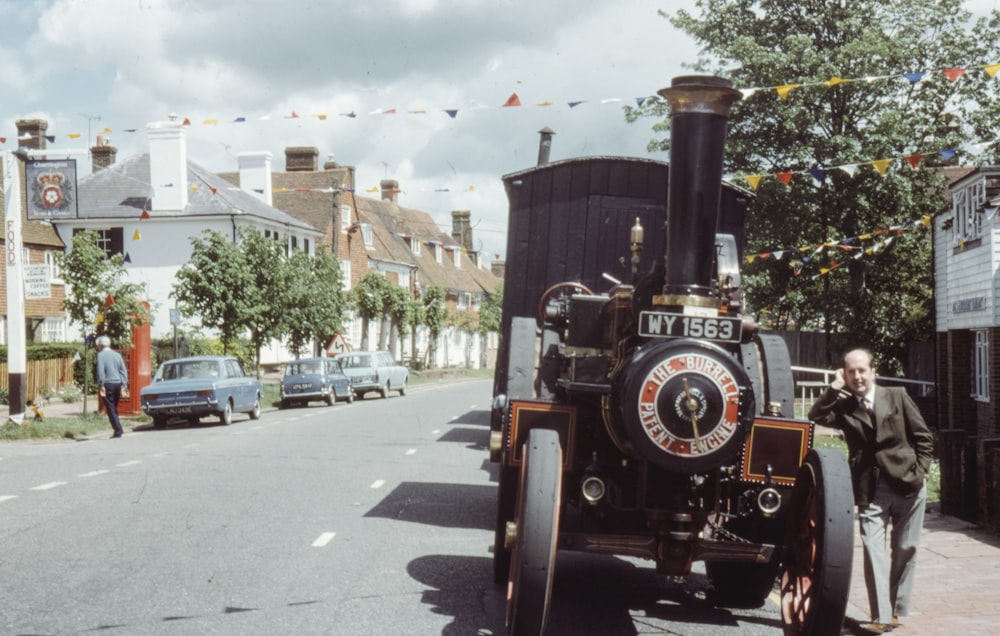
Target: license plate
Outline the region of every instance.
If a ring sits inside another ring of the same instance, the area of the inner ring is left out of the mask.
[[[307,390],[312,388],[312,384],[293,384],[291,389],[298,391]]]
[[[678,338],[682,337],[703,339],[717,341],[738,343],[741,339],[741,320],[737,318],[692,316],[688,315],[645,311],[640,313],[639,328],[639,335],[646,337]]]

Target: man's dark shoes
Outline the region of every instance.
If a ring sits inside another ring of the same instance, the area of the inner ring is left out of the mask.
[[[120,438],[124,435],[121,433],[114,433],[111,437],[111,439]]]

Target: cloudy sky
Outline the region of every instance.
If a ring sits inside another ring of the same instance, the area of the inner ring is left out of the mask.
[[[451,209],[472,210],[476,241],[486,255],[505,254],[506,199],[500,176],[535,165],[539,130],[546,126],[556,131],[551,159],[603,154],[645,156],[653,120],[631,125],[624,121],[622,105],[655,93],[697,57],[693,43],[656,13],[694,7],[694,0],[284,0],[0,0],[0,137],[7,137],[6,150],[16,146],[16,118],[43,118],[49,121],[50,147],[85,149],[107,128],[120,160],[148,150],[144,126],[174,113],[193,122],[188,134],[189,159],[216,172],[237,170],[236,154],[260,149],[273,152],[275,169],[283,170],[285,146],[317,146],[321,159],[355,166],[360,194],[387,176],[401,181],[400,203],[430,212],[445,230],[450,230]],[[969,0],[970,8],[992,9],[1000,0]],[[516,92],[522,107],[500,107]]]

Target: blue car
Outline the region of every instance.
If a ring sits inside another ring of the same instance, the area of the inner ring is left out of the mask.
[[[351,403],[354,398],[350,380],[343,372],[339,361],[333,358],[308,358],[291,361],[287,364],[281,385],[281,406],[285,408],[297,404],[304,405],[311,401],[323,401],[330,405],[341,400]]]
[[[216,416],[223,425],[231,424],[234,413],[247,413],[253,421],[260,417],[261,407],[262,385],[257,379],[246,375],[236,358],[227,356],[199,356],[172,360],[160,364],[151,384],[140,390],[142,410],[153,418],[154,427],[165,425],[169,419],[180,418],[193,423],[206,416]]]

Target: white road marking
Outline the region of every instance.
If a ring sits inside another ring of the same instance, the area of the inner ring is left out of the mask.
[[[140,460],[132,460],[123,463],[117,464],[116,467],[127,467],[140,464],[143,462]]]
[[[86,478],[100,475],[105,474],[111,472],[106,469],[98,469],[100,470],[95,470],[87,473],[79,474],[78,477],[82,478]]]
[[[42,491],[51,489],[59,487],[67,484],[69,482],[62,481],[58,482],[52,482],[44,484],[34,487],[30,488],[30,490],[38,491]]]
[[[11,500],[18,498],[18,496],[14,495],[3,495],[1,496],[0,497],[0,502]]]
[[[382,487],[386,483],[385,480],[376,480],[371,484],[370,488],[373,489],[377,489]]]
[[[417,452],[417,449],[412,448],[408,450],[407,450],[405,454],[406,455],[408,456],[413,455]]]
[[[324,532],[312,543],[312,547],[323,547],[327,545],[337,534],[333,532]]]

